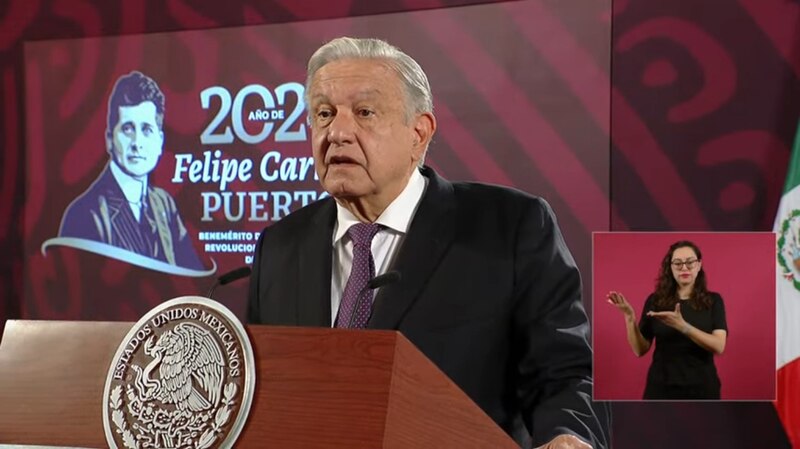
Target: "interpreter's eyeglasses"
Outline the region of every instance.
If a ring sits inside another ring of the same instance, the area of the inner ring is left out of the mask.
[[[696,259],[691,259],[689,260],[684,261],[676,260],[672,261],[671,264],[676,270],[679,270],[685,265],[687,269],[693,269],[695,265],[700,261]]]

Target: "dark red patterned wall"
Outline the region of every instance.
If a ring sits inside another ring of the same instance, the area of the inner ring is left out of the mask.
[[[695,1],[668,2],[616,1],[613,36],[612,145],[611,197],[621,219],[612,221],[612,229],[704,231],[772,230],[800,105],[800,2],[785,0]]]
[[[609,113],[595,104],[574,105],[595,133],[610,133],[611,157],[610,188],[612,207],[607,217],[612,230],[770,230],[800,109],[800,2],[787,0],[679,0],[673,1],[615,0],[612,14],[601,0],[584,0],[586,5],[613,22],[611,80],[611,124],[600,119]],[[19,315],[22,294],[24,170],[25,166],[22,43],[27,40],[99,36],[221,27],[343,17],[473,4],[486,1],[426,0],[390,1],[254,1],[205,2],[204,6],[182,0],[113,2],[80,0],[7,0],[0,4],[0,177],[0,321]],[[630,404],[614,405],[614,441],[617,448],[727,447],[787,447],[771,404]],[[595,36],[582,34],[582,23],[572,23],[563,1],[550,0],[537,3],[543,10],[534,17],[517,18],[526,33],[554,32],[548,19],[554,18],[573,34],[576,45],[587,49],[604,44]],[[559,72],[571,92],[594,88],[584,77],[559,62],[559,48],[536,48],[541,61]],[[570,145],[581,146],[583,135],[570,136]],[[452,177],[469,173],[470,167],[465,166]],[[580,215],[567,219],[581,224]],[[594,61],[601,67],[608,61]],[[609,154],[606,147],[597,153]]]
[[[787,0],[615,1],[613,22],[611,196],[617,215],[612,218],[612,230],[746,231],[751,230],[771,230],[786,171],[791,143],[800,117],[800,2]],[[674,448],[679,447],[787,447],[770,403],[681,404],[614,404],[616,447]],[[752,298],[752,307],[774,298]],[[736,344],[736,334],[732,333],[728,345]]]

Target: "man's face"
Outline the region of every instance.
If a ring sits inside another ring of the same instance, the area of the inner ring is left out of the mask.
[[[119,106],[119,120],[112,131],[109,142],[111,155],[119,167],[127,174],[135,178],[141,178],[147,175],[155,168],[162,153],[163,141],[163,132],[159,129],[156,119],[156,105],[150,101],[146,101],[134,106]]]
[[[366,59],[347,59],[328,63],[316,72],[309,86],[309,106],[312,135],[312,148],[317,173],[324,189],[336,198],[386,198],[391,200],[403,190],[413,169],[422,156],[435,127],[432,114],[420,114],[407,120],[405,91],[398,74],[382,61]]]

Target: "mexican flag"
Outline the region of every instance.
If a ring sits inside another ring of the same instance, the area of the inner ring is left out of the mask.
[[[793,448],[800,448],[800,127],[794,143],[783,195],[780,202],[774,228],[778,238],[777,244],[777,394],[775,406],[791,443]]]

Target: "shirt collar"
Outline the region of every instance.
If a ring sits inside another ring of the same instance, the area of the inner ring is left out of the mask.
[[[406,187],[390,204],[374,222],[400,233],[406,233],[427,185],[427,179],[421,175],[418,169],[414,169]],[[336,202],[337,210],[337,221],[332,244],[336,245],[344,236],[350,227],[360,222],[350,211]]]
[[[144,199],[147,186],[147,178],[146,176],[141,180],[134,178],[124,172],[113,159],[109,163],[109,165],[111,172],[121,189],[127,201],[134,203],[138,203]]]

